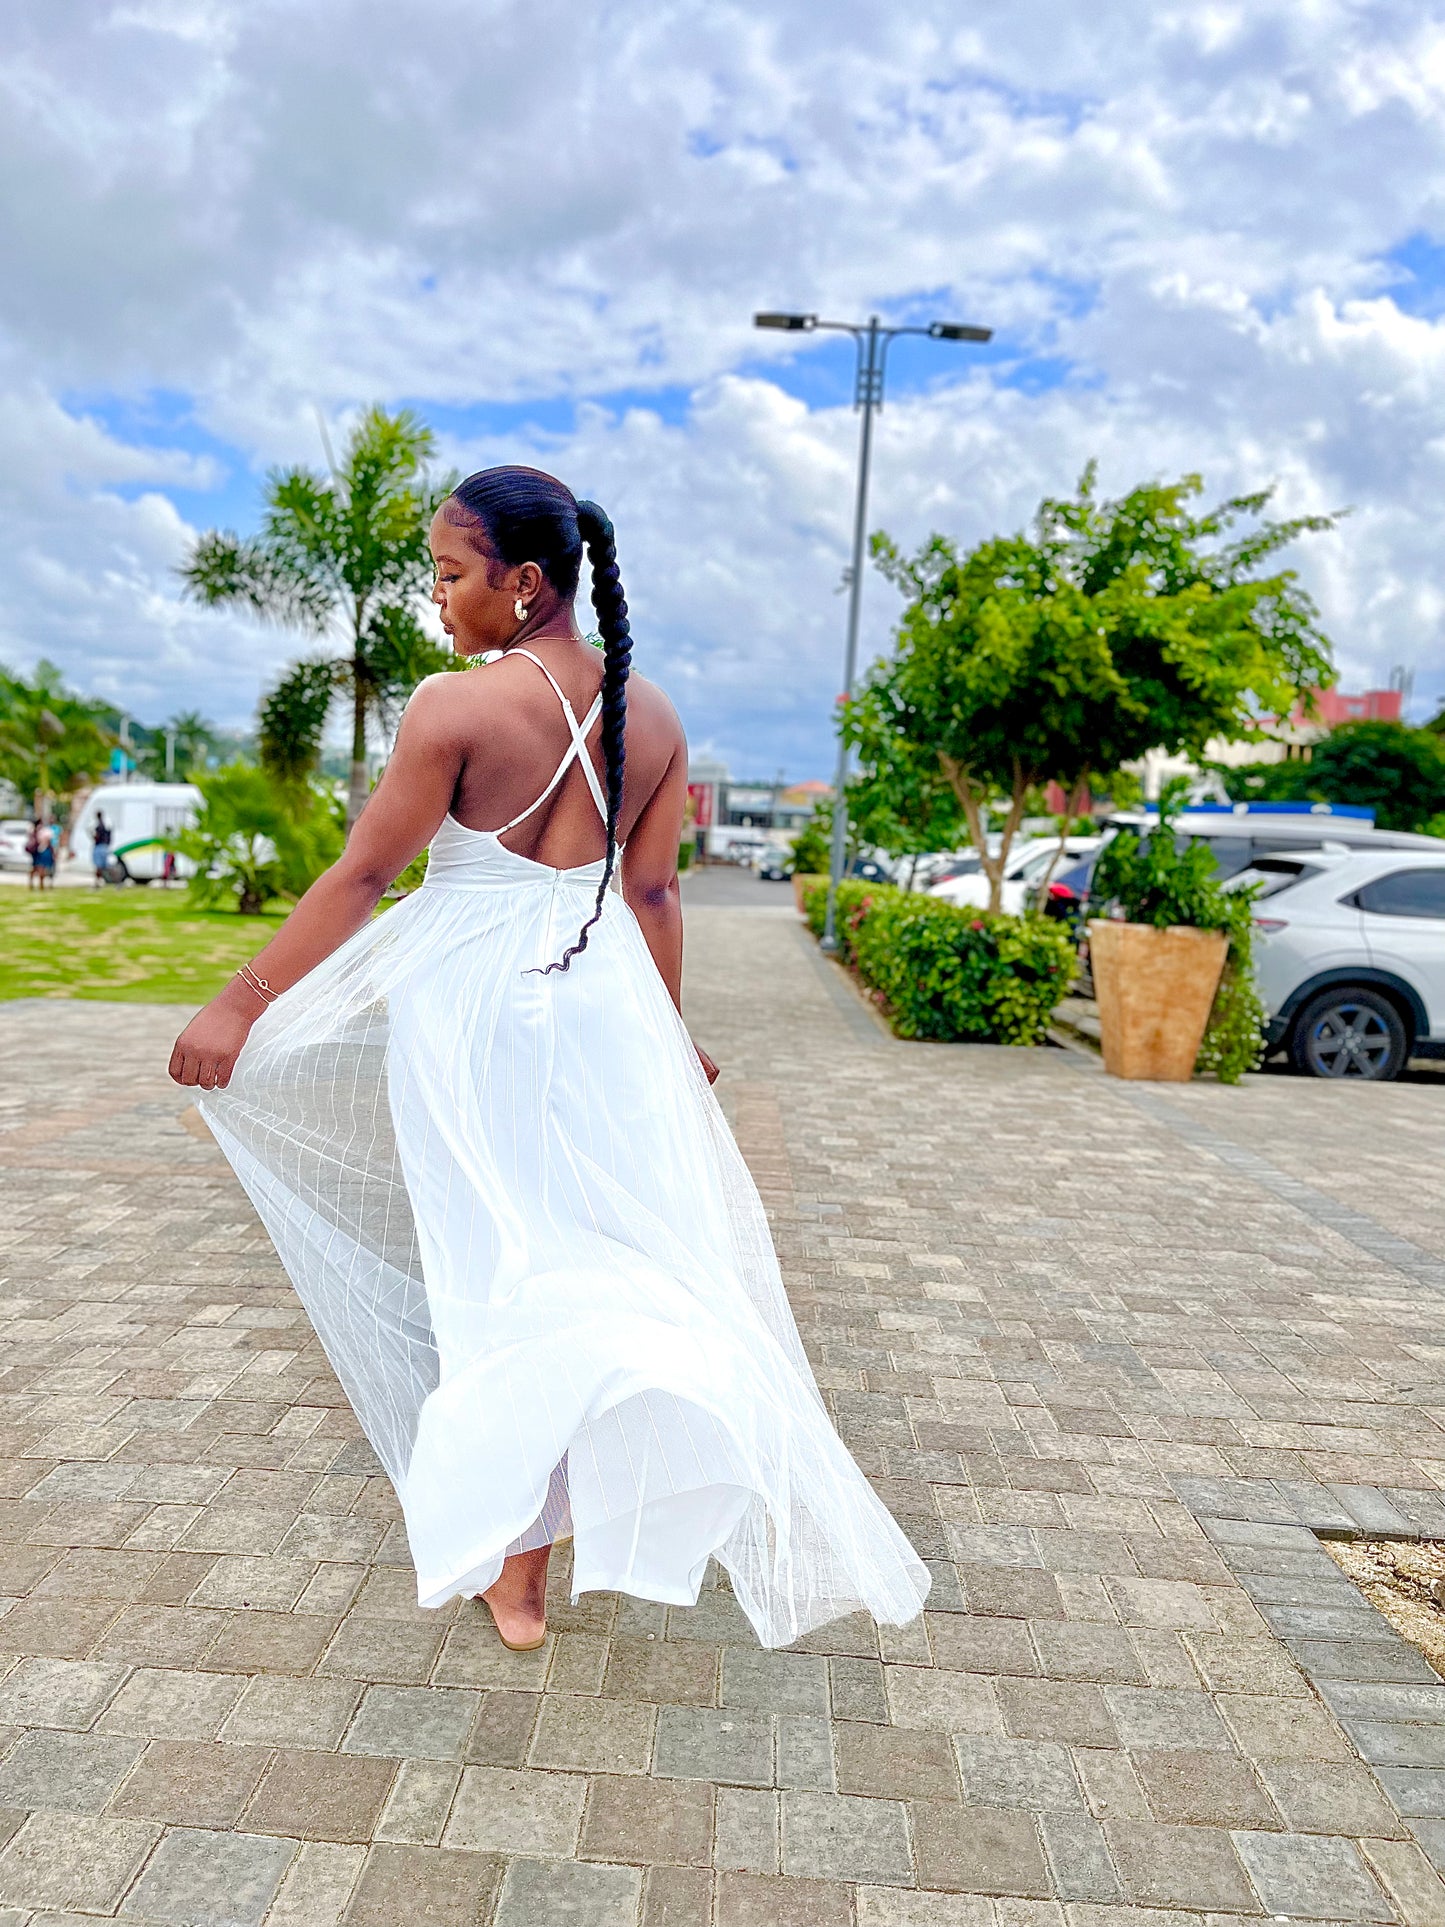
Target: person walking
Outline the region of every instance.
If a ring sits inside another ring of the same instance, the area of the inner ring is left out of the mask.
[[[36,814],[26,846],[31,862],[28,889],[42,891],[54,885],[56,861],[56,843],[51,826]]]
[[[92,859],[95,887],[104,887],[113,839],[113,828],[98,810],[92,832]]]
[[[761,1202],[710,1088],[717,1067],[691,1043],[681,1019],[682,924],[676,863],[687,792],[685,736],[663,691],[630,673],[632,642],[611,524],[601,509],[537,470],[504,466],[468,477],[441,506],[430,528],[441,622],[473,673],[429,677],[408,702],[390,761],[337,863],[307,892],[278,934],[176,1039],[169,1074],[201,1092],[200,1109],[263,1219],[402,1504],[422,1606],[480,1595],[508,1646],[529,1650],[545,1640],[545,1581],[551,1545],[573,1537],[573,1591],[614,1590],[673,1605],[691,1605],[714,1555],[764,1645],[787,1645],[821,1622],[860,1609],[898,1625],[918,1616],[929,1575],[830,1425],[791,1316]],[[424,847],[431,851],[424,885],[377,919],[380,896]],[[582,638],[573,607],[585,548],[602,653]]]

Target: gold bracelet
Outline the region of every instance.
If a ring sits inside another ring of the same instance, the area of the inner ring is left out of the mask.
[[[268,1005],[276,1000],[279,993],[272,990],[267,980],[261,977],[248,965],[242,965],[235,975]]]

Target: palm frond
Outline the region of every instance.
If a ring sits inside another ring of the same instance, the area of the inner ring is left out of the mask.
[[[265,516],[260,534],[247,539],[225,530],[202,535],[179,573],[191,596],[210,605],[241,604],[270,621],[318,633],[343,628],[355,649],[381,606],[422,598],[431,586],[428,524],[442,495],[426,471],[435,447],[431,430],[409,410],[390,413],[374,406],[355,420],[338,461],[327,475],[300,466],[272,471],[267,480]]]
[[[190,597],[209,606],[242,603],[263,619],[281,625],[324,631],[331,613],[332,597],[328,586],[305,563],[303,556],[262,538],[243,539],[228,531],[213,531],[199,537],[178,573]]]
[[[394,731],[402,706],[416,687],[425,677],[454,668],[456,660],[450,651],[435,644],[411,609],[402,604],[389,604],[373,612],[357,654],[381,725],[389,735]]]
[[[279,782],[294,785],[306,782],[317,768],[326,719],[337,686],[338,664],[330,659],[317,657],[295,663],[261,702],[259,713],[259,756],[262,767]]]

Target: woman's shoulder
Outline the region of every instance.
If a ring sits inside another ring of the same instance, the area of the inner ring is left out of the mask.
[[[417,683],[406,703],[404,713],[408,719],[418,719],[425,725],[446,727],[461,713],[471,714],[485,697],[487,676],[468,674],[473,665],[468,664],[454,669],[445,669],[430,674]]]
[[[650,724],[659,728],[671,727],[680,740],[682,736],[682,726],[672,701],[658,684],[634,672],[628,677],[627,694],[630,720],[644,719]]]

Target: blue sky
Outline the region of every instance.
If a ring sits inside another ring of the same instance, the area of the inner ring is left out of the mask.
[[[266,466],[262,458],[216,436],[198,419],[193,395],[161,388],[133,394],[77,390],[61,396],[68,411],[97,421],[109,435],[134,447],[179,450],[214,466],[206,487],[170,486],[164,491],[188,520],[249,529],[261,516]],[[410,407],[459,448],[513,435],[565,443],[577,432],[579,410],[589,406],[616,417],[639,408],[678,428],[687,423],[696,391],[685,382],[639,383],[587,393],[541,393],[513,401],[479,396],[471,402],[440,402],[424,393],[388,396],[388,405]],[[924,397],[958,383],[961,363],[985,368],[993,384],[1035,393],[1081,376],[1064,355],[1039,353],[1004,332],[987,344],[950,344],[904,335],[888,344],[885,395],[893,401]],[[784,358],[756,354],[740,358],[735,371],[742,377],[766,379],[810,409],[843,409],[853,404],[859,349],[851,335],[812,333]],[[905,327],[936,318],[955,319],[945,291],[931,303],[915,301],[886,320]],[[122,496],[132,500],[151,485],[141,480],[115,485]],[[318,427],[314,461],[322,463],[322,446]],[[866,314],[846,317],[866,323]]]
[[[82,0],[62,11],[24,0],[0,22],[0,241],[0,486],[11,536],[0,564],[0,661],[55,657],[75,680],[155,720],[183,706],[241,725],[296,639],[180,601],[173,571],[198,529],[254,526],[268,466],[320,459],[319,409],[336,435],[365,403],[411,404],[435,426],[452,465],[525,457],[552,467],[615,514],[643,664],[674,692],[693,740],[748,773],[829,769],[856,437],[851,341],[755,333],[756,307],[992,324],[987,349],[904,338],[892,348],[870,519],[909,543],[937,528],[966,542],[1020,523],[1097,457],[1107,489],[1197,468],[1213,494],[1275,482],[1283,511],[1352,506],[1339,533],[1299,548],[1349,687],[1413,667],[1420,708],[1445,690],[1445,567],[1435,526],[1445,452],[1445,27],[1437,10],[1362,0],[1217,5],[976,1],[967,18],[929,0],[902,16],[841,0],[825,37],[800,1],[685,0],[628,17],[576,0],[496,0],[481,36],[469,0],[437,0],[423,25],[364,0],[316,0],[303,14],[279,0]],[[893,591],[875,578],[865,588],[865,648],[887,646]]]

